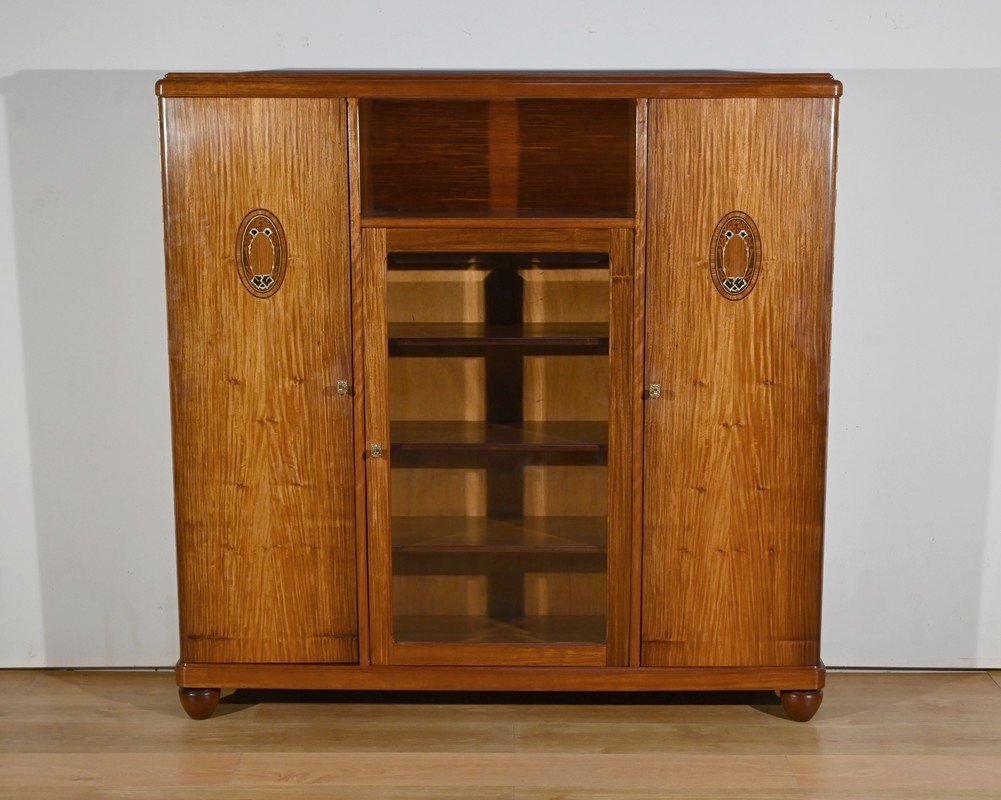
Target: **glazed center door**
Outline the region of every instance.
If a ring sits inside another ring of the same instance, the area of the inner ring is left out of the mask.
[[[623,665],[627,659],[629,531],[629,326],[632,291],[632,238],[629,230],[469,230],[365,229],[362,242],[365,316],[366,473],[368,497],[372,660],[376,663],[455,665]]]

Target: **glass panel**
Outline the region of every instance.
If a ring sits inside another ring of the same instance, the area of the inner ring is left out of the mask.
[[[389,357],[394,633],[397,642],[604,643],[606,629],[608,362],[609,272],[607,254],[392,254],[388,277]]]

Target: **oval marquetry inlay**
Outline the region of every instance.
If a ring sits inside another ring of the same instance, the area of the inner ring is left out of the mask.
[[[713,282],[720,294],[730,300],[740,300],[753,290],[760,271],[761,255],[760,237],[753,221],[745,212],[735,211],[727,214],[720,221],[713,233],[709,262]]]
[[[256,209],[245,216],[240,226],[237,239],[237,266],[240,279],[247,290],[256,297],[263,298],[269,297],[277,291],[285,277],[287,258],[285,234],[281,223],[273,213],[264,209]]]

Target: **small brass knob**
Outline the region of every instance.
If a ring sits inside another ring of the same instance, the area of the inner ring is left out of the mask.
[[[662,393],[661,384],[657,383],[649,384],[648,393],[649,398],[653,399],[657,399],[661,397]]]
[[[351,390],[350,383],[346,380],[338,380],[336,383],[336,391],[338,395],[348,395]]]
[[[379,444],[371,444],[369,450],[371,457],[376,458],[381,458],[383,455],[383,447]]]

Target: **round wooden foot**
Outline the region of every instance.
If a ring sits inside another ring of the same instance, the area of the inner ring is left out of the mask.
[[[781,702],[788,716],[793,720],[800,722],[807,722],[817,713],[823,698],[823,689],[801,691],[792,690],[780,692]]]
[[[197,720],[203,720],[209,718],[215,710],[220,698],[220,689],[212,688],[191,688],[179,687],[179,696],[181,705],[190,718]]]

